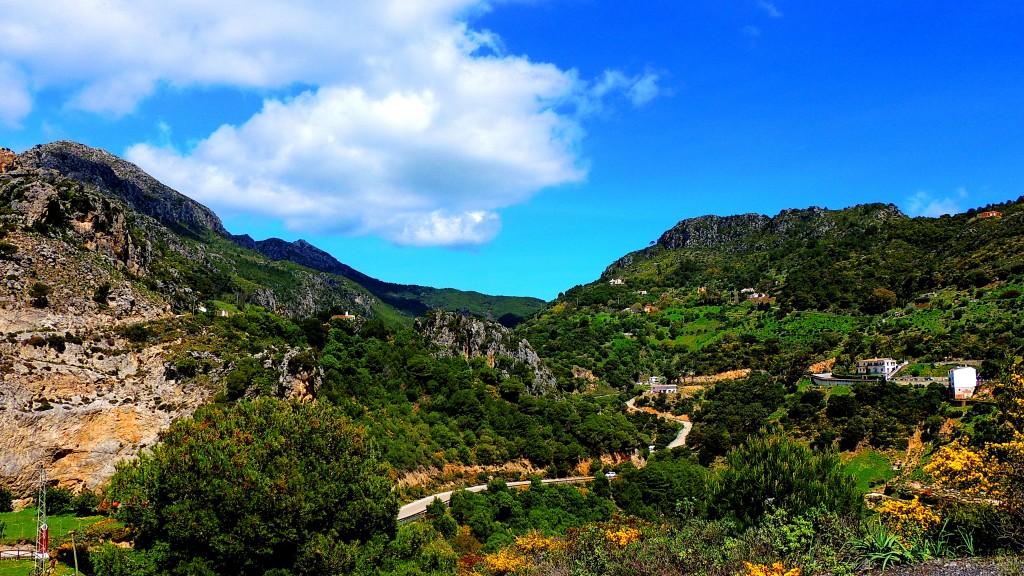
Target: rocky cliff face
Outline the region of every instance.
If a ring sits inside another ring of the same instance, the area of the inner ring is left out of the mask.
[[[38,326],[36,330],[26,330],[11,334],[0,346],[5,368],[0,378],[0,470],[0,479],[21,496],[30,496],[40,466],[46,467],[47,477],[64,487],[94,489],[106,483],[113,473],[117,462],[134,456],[157,441],[160,432],[168,427],[173,419],[189,414],[209,397],[209,390],[198,386],[180,386],[164,377],[165,350],[160,346],[148,347],[136,352],[126,348],[123,340],[93,329],[61,333]],[[65,342],[54,346],[55,336],[65,339],[68,333],[83,343]]]
[[[0,173],[6,172],[8,167],[13,165],[16,161],[16,157],[15,153],[11,150],[7,148],[0,148]]]
[[[15,162],[8,163],[0,179],[4,208],[0,210],[5,250],[0,253],[0,450],[0,481],[11,486],[16,494],[28,496],[41,465],[61,486],[94,488],[108,480],[117,461],[131,456],[152,443],[173,418],[189,413],[207,397],[204,391],[179,387],[163,378],[163,349],[159,346],[134,350],[115,331],[119,326],[166,317],[171,313],[166,298],[142,288],[129,277],[145,274],[153,251],[146,237],[132,233],[128,212],[114,202],[106,202],[51,170],[42,170]]]
[[[414,328],[435,345],[435,352],[444,357],[462,356],[467,359],[486,358],[492,368],[496,367],[500,358],[505,357],[528,366],[533,374],[532,386],[527,382],[530,393],[539,394],[554,390],[556,383],[555,377],[543,363],[526,340],[516,340],[508,329],[501,325],[461,314],[435,310],[429,312],[424,319],[417,320]]]
[[[200,379],[182,378],[167,367],[188,347],[215,337],[202,331],[168,340],[130,339],[124,335],[131,324],[175,323],[175,313],[198,299],[180,262],[206,269],[222,265],[223,258],[198,241],[187,242],[153,218],[174,218],[185,213],[190,226],[208,226],[215,232],[220,222],[186,203],[151,216],[140,213],[110,190],[114,186],[125,194],[165,193],[128,168],[106,171],[75,156],[61,157],[50,147],[7,160],[0,175],[0,481],[19,495],[30,495],[40,466],[46,467],[49,478],[65,487],[91,489],[106,483],[118,462],[153,444],[173,419],[188,415],[223,387],[219,379],[232,368],[229,362],[204,352],[212,369]],[[266,289],[252,291],[251,298],[271,309],[287,306],[312,313],[334,298],[351,302],[338,279],[324,274],[301,270],[291,277],[292,287],[285,295]],[[307,398],[315,386],[315,374],[290,374],[287,364],[297,351],[285,351],[259,360],[281,375],[280,394]],[[81,181],[70,178],[57,169],[40,166],[94,172]]]
[[[186,197],[154,179],[136,166],[105,151],[85,146],[74,142],[61,141],[32,148],[19,156],[19,163],[28,168],[51,169],[68,178],[96,187],[104,193],[122,202],[170,227],[199,235],[210,232],[223,236],[229,236],[218,217],[208,208]]]

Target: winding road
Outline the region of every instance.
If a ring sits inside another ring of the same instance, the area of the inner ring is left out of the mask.
[[[686,420],[661,412],[651,412],[635,407],[635,402],[636,398],[632,398],[625,403],[628,410],[636,412],[641,412],[654,413],[657,415],[676,422],[682,424],[683,428],[678,434],[676,438],[667,445],[667,449],[671,449],[676,447],[685,445],[685,441],[692,428],[692,423]]]
[[[448,505],[455,490],[451,490],[424,497],[405,505],[400,508],[398,516],[398,523],[404,523],[417,519],[425,514],[427,506],[436,498]],[[674,440],[667,445],[668,450],[685,444],[686,438],[692,428],[692,422],[664,413],[658,412],[656,414],[667,419],[680,423],[683,427]],[[541,479],[542,484],[573,483],[581,483],[593,480],[594,476],[580,476],[576,477],[553,479]],[[635,397],[626,402],[627,409],[636,412],[651,412],[635,407]],[[481,492],[487,489],[487,484],[465,487],[467,491],[475,493]],[[507,487],[528,486],[532,481],[526,481],[515,481],[506,483]]]
[[[402,523],[411,521],[425,514],[427,506],[436,498],[448,505],[453,493],[458,490],[451,490],[427,496],[405,505],[400,508],[398,516],[398,522]],[[541,479],[542,484],[575,483],[581,483],[593,480],[594,476],[580,476],[575,477],[552,479]],[[475,493],[481,492],[487,489],[487,484],[465,487],[465,490]],[[514,481],[505,483],[509,487],[526,486],[531,484],[530,480],[524,481]]]

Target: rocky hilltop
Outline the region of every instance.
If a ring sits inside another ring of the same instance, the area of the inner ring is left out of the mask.
[[[331,255],[302,239],[292,242],[274,238],[257,241],[246,235],[236,235],[231,238],[238,246],[256,251],[273,261],[289,261],[316,270],[344,277],[360,285],[381,301],[410,316],[419,316],[431,309],[464,310],[476,315],[498,321],[508,326],[513,326],[542,308],[545,303],[539,299],[527,297],[516,297],[490,296],[476,292],[385,282],[369,276],[339,261]]]
[[[211,232],[225,237],[229,236],[218,217],[208,208],[179,193],[148,175],[137,166],[102,150],[67,141],[60,141],[31,148],[19,156],[19,163],[26,168],[53,170],[65,177],[85,185],[93,186],[123,203],[169,227],[199,235]]]
[[[8,166],[13,166],[16,160],[16,156],[14,152],[7,148],[0,148],[0,174],[6,171]]]
[[[232,236],[232,240],[242,247],[256,251],[274,261],[289,261],[312,269],[352,278],[370,278],[342,263],[328,253],[301,239],[291,242],[276,238],[272,238],[256,241],[246,234]]]
[[[783,210],[774,217],[752,213],[728,216],[706,215],[682,220],[661,235],[655,244],[637,252],[626,255],[609,266],[604,276],[631,265],[636,260],[646,258],[659,252],[688,249],[712,249],[726,252],[739,253],[776,248],[797,242],[806,242],[834,235],[843,236],[847,231],[843,225],[850,213],[858,213],[862,221],[882,223],[909,218],[893,204],[865,204],[841,210],[832,210],[816,207]]]
[[[202,348],[217,337],[204,327],[166,339],[152,338],[150,325],[174,326],[180,313],[195,311],[203,300],[215,295],[222,278],[236,278],[234,285],[221,283],[221,293],[238,290],[238,301],[261,304],[270,309],[310,313],[332,305],[345,306],[362,314],[372,314],[374,299],[344,279],[297,267],[287,270],[288,289],[257,285],[242,278],[247,266],[272,263],[260,256],[196,241],[194,236],[224,231],[215,215],[107,154],[60,142],[16,156],[4,153],[0,184],[0,454],[0,480],[22,495],[30,493],[41,465],[59,485],[90,489],[105,483],[119,461],[152,444],[173,419],[189,414],[223,388],[221,377],[232,369],[234,360],[208,353],[202,360],[207,369],[202,379],[184,379],[172,368],[189,349]],[[302,375],[286,369],[287,350],[280,353],[286,364],[267,367],[282,375],[281,393],[302,395],[308,386],[295,383]],[[186,226],[165,225],[165,221],[185,217]],[[136,209],[136,203],[150,207],[147,214]]]
[[[528,382],[528,392],[536,394],[554,390],[556,383],[555,377],[543,363],[526,340],[515,338],[510,330],[498,324],[481,320],[468,315],[434,310],[430,312],[422,319],[416,321],[414,328],[432,342],[436,353],[441,356],[452,357],[460,356],[468,359],[485,358],[491,368],[499,367],[499,360],[503,357],[528,366],[532,374],[532,385]],[[504,369],[506,378],[510,374]]]

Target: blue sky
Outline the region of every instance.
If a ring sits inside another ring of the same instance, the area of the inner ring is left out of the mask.
[[[49,1],[38,3],[0,2],[0,144],[18,150],[57,139],[75,140],[125,156],[170,185],[215,209],[233,233],[309,240],[349,265],[383,280],[546,298],[597,277],[610,261],[645,246],[680,219],[704,214],[775,213],[784,208],[893,202],[910,215],[938,215],[1024,196],[1024,2],[833,2],[670,0],[623,2],[582,0],[386,2],[270,2]]]

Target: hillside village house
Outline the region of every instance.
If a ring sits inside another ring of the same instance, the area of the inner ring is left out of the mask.
[[[614,285],[622,285],[624,284],[624,280],[620,278],[614,278],[609,281],[609,284]]]
[[[1002,212],[998,211],[986,211],[979,214],[978,218],[984,219],[991,218],[1002,218]]]
[[[663,383],[659,376],[649,376],[640,380],[639,384],[648,386],[648,390],[644,393],[653,395],[658,394],[666,394],[679,392],[676,384]]]
[[[871,359],[858,360],[856,370],[857,374],[873,376],[881,376],[887,379],[901,366],[895,359],[889,358],[869,358]]]
[[[768,298],[768,294],[764,293],[757,292],[754,288],[744,288],[738,292],[748,300],[763,300]]]
[[[954,399],[968,399],[973,397],[977,383],[977,372],[975,368],[971,367],[959,367],[948,371],[948,378],[951,394]]]

